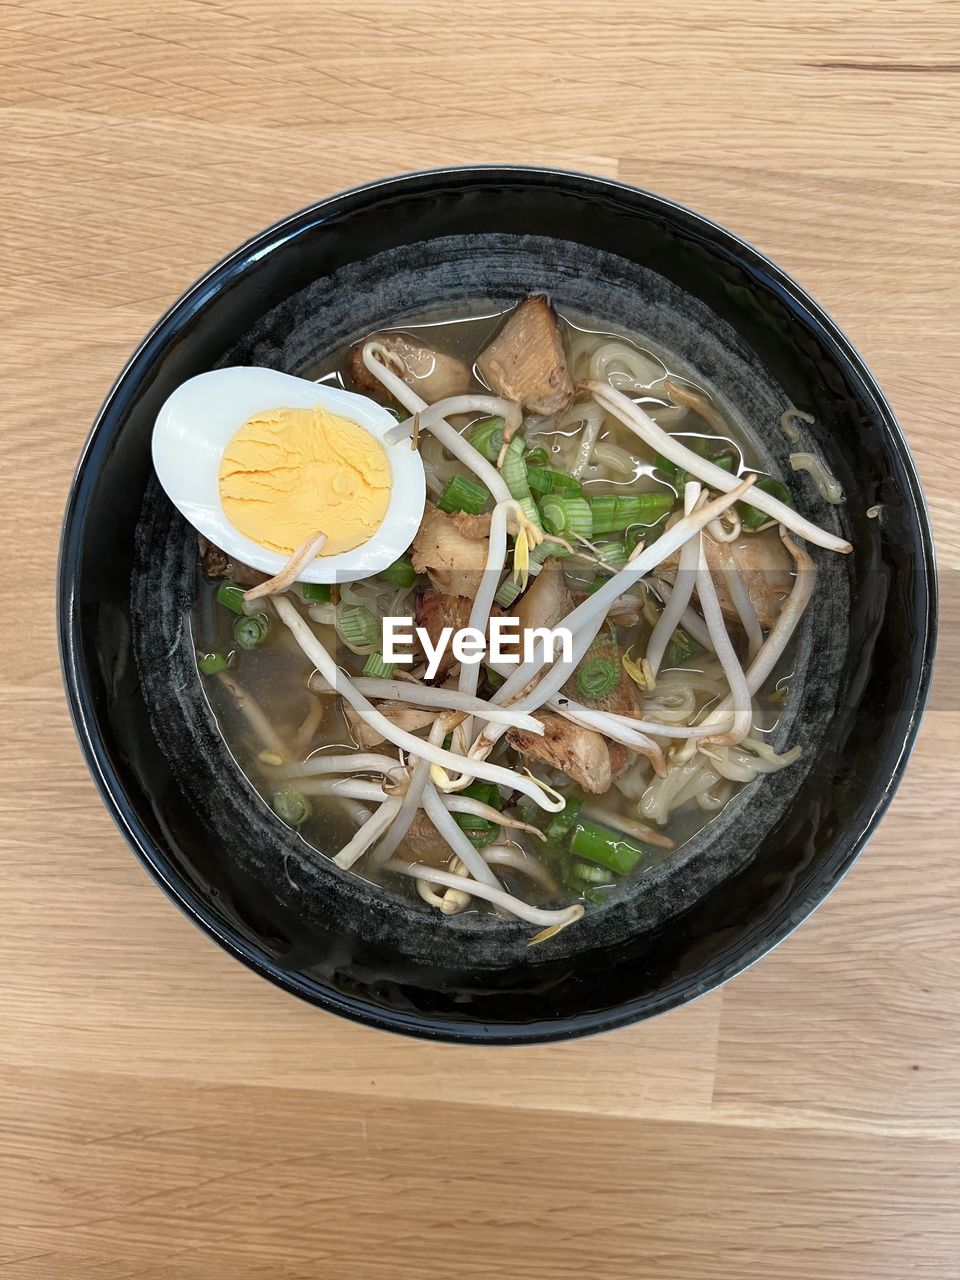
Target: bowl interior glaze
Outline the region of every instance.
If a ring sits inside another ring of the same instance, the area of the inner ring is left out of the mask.
[[[719,227],[667,201],[611,182],[543,170],[479,169],[411,175],[333,197],[264,232],[197,283],[149,335],[109,395],[84,454],[67,514],[61,562],[61,630],[67,685],[82,741],[108,802],[144,863],[192,917],[231,951],[273,980],[318,1004],[377,1025],[431,1037],[507,1042],[562,1038],[629,1022],[688,1000],[742,969],[779,940],[822,899],[860,850],[892,795],[913,739],[931,673],[935,606],[930,535],[917,478],[897,424],[869,372],[827,316],[770,262]],[[776,424],[789,403],[815,415],[815,441],[848,495],[843,508],[827,507],[793,477],[798,506],[854,542],[852,557],[817,554],[818,586],[797,659],[804,678],[780,729],[783,742],[803,744],[803,762],[744,790],[697,839],[576,928],[531,951],[527,930],[485,915],[440,919],[323,864],[273,818],[236,766],[214,725],[196,673],[185,618],[197,586],[193,537],[150,473],[150,431],[159,406],[184,379],[217,365],[256,364],[305,375],[326,353],[384,323],[462,300],[506,303],[540,290],[613,326],[649,334],[682,357],[732,407],[770,463],[786,476],[788,444]]]

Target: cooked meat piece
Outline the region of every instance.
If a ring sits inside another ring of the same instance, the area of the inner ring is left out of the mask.
[[[390,354],[389,364],[393,371],[424,400],[431,404],[439,400],[468,391],[471,383],[471,372],[468,366],[458,358],[436,351],[415,337],[397,332],[380,332],[372,335],[353,349],[350,359],[349,372],[356,389],[362,393],[383,397],[384,387],[365,366],[362,357],[362,346],[372,340],[378,342]]]
[[[435,709],[420,708],[404,702],[384,700],[373,704],[391,723],[412,733],[432,725],[437,713]],[[354,738],[361,748],[370,749],[385,741],[383,734],[366,723],[358,715],[348,704],[344,703],[343,708],[347,722]]]
[[[201,564],[204,573],[208,578],[215,579],[222,578],[230,580],[240,587],[248,588],[258,585],[267,580],[269,576],[237,560],[233,560],[222,550],[210,541],[204,535],[197,533]]]
[[[781,602],[792,588],[792,561],[775,528],[755,534],[743,534],[732,543],[718,543],[705,533],[704,540],[707,562],[714,580],[721,609],[726,620],[736,622],[739,617],[727,584],[726,571],[731,560],[738,568],[762,628],[767,629],[775,623],[779,615]],[[668,581],[672,581],[678,564],[679,551],[663,562],[660,571]]]
[[[549,416],[564,408],[573,396],[573,385],[569,374],[561,335],[555,314],[545,297],[539,295],[520,304],[497,335],[478,357],[477,366],[484,379],[496,394],[520,402],[525,411],[541,416]]]
[[[535,627],[554,628],[569,614],[573,607],[571,595],[567,587],[560,561],[548,557],[539,573],[518,602],[516,612],[522,633]]]
[[[585,791],[595,794],[603,794],[609,790],[613,779],[610,750],[606,739],[600,734],[576,725],[553,712],[539,712],[536,717],[544,724],[544,735],[540,736],[515,727],[507,729],[506,740],[528,760],[536,761],[561,770]]]
[[[401,845],[406,854],[416,861],[435,867],[441,867],[448,861],[451,855],[450,848],[426,813],[422,809],[417,812]]]
[[[426,572],[437,590],[447,594],[474,597],[480,588],[488,550],[489,516],[474,517],[463,514],[449,515],[439,510],[434,504],[427,502],[421,524],[411,546],[412,563],[416,572]]]
[[[473,600],[467,597],[443,594],[439,591],[426,591],[419,594],[416,600],[416,624],[426,630],[433,645],[437,644],[443,628],[451,627],[455,632],[468,626]],[[449,647],[444,652],[434,682],[443,681],[457,662]],[[490,616],[500,616],[501,612],[498,606],[493,605]]]

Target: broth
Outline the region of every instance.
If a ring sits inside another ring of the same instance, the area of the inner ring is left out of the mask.
[[[589,795],[558,768],[540,762],[529,765],[536,777],[584,804],[576,821],[606,827],[644,854],[624,875],[575,857],[576,875],[535,836],[515,828],[502,830],[493,843],[513,848],[516,866],[498,866],[497,875],[507,890],[536,905],[584,900],[589,910],[678,850],[722,810],[755,764],[760,773],[790,762],[769,746],[792,679],[789,646],[755,696],[749,742],[761,744],[761,756],[751,748],[729,748],[724,777],[707,754],[695,753],[689,765],[671,765],[666,779],[656,779],[649,759],[624,748],[612,785],[603,795]],[[231,654],[229,670],[204,680],[212,711],[238,764],[269,805],[276,794],[281,763],[250,719],[251,701],[260,707],[284,747],[284,760],[316,760],[333,753],[398,753],[388,742],[365,749],[339,698],[309,691],[314,666],[266,601],[262,612],[271,627],[267,643],[248,652],[237,648],[232,634],[237,615],[216,602],[220,583],[202,574],[191,623],[198,653]],[[750,443],[725,408],[715,403],[692,369],[646,336],[615,332],[583,316],[560,309],[558,321],[573,382],[592,376],[624,392],[687,448],[722,460],[736,476],[759,471]],[[668,494],[683,512],[683,475],[665,474],[653,451],[611,414],[579,398],[565,411],[543,419],[526,415],[523,435],[534,466],[576,474],[591,411],[600,419],[589,460],[577,477],[585,499],[626,494]],[[722,702],[729,689],[720,661],[684,629],[675,634],[657,674],[655,687],[643,693],[643,717],[668,725],[695,726]],[[493,312],[479,306],[451,308],[407,319],[393,329],[464,361],[472,370],[472,390],[488,393],[475,362],[514,308]],[[308,793],[309,815],[297,824],[298,835],[321,856],[331,856],[349,841],[377,801]],[[652,591],[638,585],[605,634],[621,680],[623,659],[640,663],[662,605],[655,571]],[[368,657],[348,650],[331,621],[335,605],[306,603],[317,636],[347,672],[360,677]],[[464,470],[433,436],[425,435],[420,444],[431,499],[435,502],[453,475]],[[417,837],[418,822],[395,854],[429,867],[450,867],[454,855],[446,845]],[[587,598],[594,579],[605,577],[596,564],[575,555],[557,561],[572,598]],[[367,855],[353,869],[376,884],[415,898],[424,885],[380,867]],[[305,377],[351,389],[350,348],[320,359]],[[510,817],[547,829],[553,817],[501,788],[497,806]],[[422,573],[412,589],[386,583],[381,594],[393,610],[410,613],[415,594],[433,590]],[[713,421],[673,399],[664,388],[667,377],[706,401]],[[521,756],[502,736],[489,758],[515,769]],[[353,598],[367,608],[373,589],[359,583],[341,591],[341,608]],[[731,639],[744,666],[749,659],[746,631],[733,627]],[[668,514],[642,530],[645,544],[655,543],[670,518]],[[488,415],[473,413],[451,419],[461,433]],[[781,545],[775,528],[743,536]],[[674,755],[685,740],[665,737],[654,743]],[[547,873],[535,880],[523,868],[524,855]],[[494,676],[484,675],[479,688],[489,696],[497,686]],[[317,779],[285,779],[307,793]],[[358,769],[353,776],[383,782],[375,770]],[[594,546],[622,537],[613,532],[591,539]],[[653,833],[648,840],[632,834],[642,827]],[[475,898],[466,909],[491,909]]]

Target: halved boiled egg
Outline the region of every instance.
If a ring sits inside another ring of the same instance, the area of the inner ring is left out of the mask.
[[[409,436],[392,442],[387,435],[398,424],[387,409],[362,395],[264,368],[232,367],[200,374],[180,386],[161,407],[153,432],[152,451],[157,476],[171,500],[196,529],[230,556],[270,575],[279,572],[300,543],[321,530],[328,536],[324,549],[299,575],[307,583],[348,582],[377,574],[405,552],[420,525],[425,503],[425,477],[419,453],[411,448]]]

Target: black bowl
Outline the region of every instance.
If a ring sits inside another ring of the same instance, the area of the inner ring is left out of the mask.
[[[66,514],[60,565],[60,633],[67,689],[81,742],[104,798],[140,859],[173,899],[225,948],[271,980],[316,1004],[373,1025],[432,1038],[507,1043],[559,1039],[626,1024],[688,1001],[741,970],[778,942],[824,898],[862,849],[893,795],[913,743],[930,680],[935,624],[935,575],[931,535],[918,480],[898,423],[863,362],[828,316],[774,264],[724,229],[662,198],[611,181],[547,170],[493,167],[430,172],[387,180],[324,200],[272,227],[233,253],[190,289],[146,338],[112,388],[85,447]],[[151,476],[150,435],[157,409],[182,380],[221,363],[252,363],[303,373],[326,351],[381,324],[441,303],[482,296],[506,302],[542,289],[565,305],[652,335],[684,358],[745,420],[763,452],[786,474],[787,443],[775,424],[789,402],[815,415],[815,442],[846,490],[843,508],[820,507],[794,477],[798,505],[849,536],[856,550],[849,558],[818,554],[818,587],[798,659],[804,670],[785,732],[804,747],[803,762],[743,791],[705,835],[613,903],[545,945],[529,950],[525,931],[486,915],[441,920],[318,862],[271,815],[240,774],[216,732],[198,681],[183,617],[196,592],[195,543]]]

